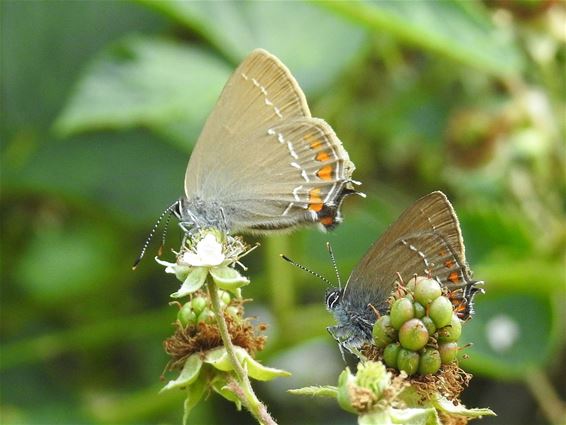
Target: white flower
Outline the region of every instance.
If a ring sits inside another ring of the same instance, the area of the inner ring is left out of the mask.
[[[179,261],[181,264],[196,267],[214,267],[218,266],[224,262],[225,256],[222,251],[222,244],[218,242],[215,236],[209,233],[196,244],[196,251],[188,251],[183,253]]]

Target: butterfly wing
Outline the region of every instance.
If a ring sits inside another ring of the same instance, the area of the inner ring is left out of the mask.
[[[471,273],[465,260],[465,250],[458,219],[449,201],[442,192],[433,192],[417,201],[403,213],[371,247],[351,274],[344,295],[345,299],[351,300],[356,294],[365,294],[363,302],[371,302],[376,308],[385,309],[387,299],[391,294],[399,274],[406,283],[413,275],[430,275],[452,290],[462,289],[462,299],[466,297],[465,291],[469,294],[471,284]]]
[[[199,138],[191,156],[185,178],[185,193],[188,200],[197,199],[207,205],[216,205],[221,208],[230,230],[264,232],[292,227],[297,225],[318,222],[332,228],[340,219],[339,208],[344,195],[354,192],[350,180],[354,167],[341,143],[329,125],[322,120],[311,117],[303,92],[287,68],[274,56],[260,49],[253,51],[236,70],[227,83]]]

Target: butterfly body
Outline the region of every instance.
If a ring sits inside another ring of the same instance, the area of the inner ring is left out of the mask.
[[[341,346],[354,353],[367,343],[372,343],[372,329],[377,317],[376,310],[380,314],[386,314],[389,308],[388,300],[395,288],[395,282],[407,282],[414,276],[428,276],[437,280],[446,291],[459,317],[465,320],[473,314],[473,297],[478,290],[479,282],[472,280],[472,275],[465,258],[465,250],[458,219],[450,203],[442,192],[433,192],[417,201],[402,214],[370,248],[352,272],[344,288],[337,288],[326,293],[327,308],[335,317],[337,325],[327,328]]]

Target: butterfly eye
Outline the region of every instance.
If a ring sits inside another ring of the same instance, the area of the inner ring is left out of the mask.
[[[338,304],[340,300],[342,290],[333,290],[327,294],[326,299],[326,303],[327,307],[329,310],[333,310]]]

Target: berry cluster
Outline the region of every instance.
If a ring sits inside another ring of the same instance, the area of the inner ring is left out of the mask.
[[[409,376],[417,373],[421,375],[434,374],[439,370],[441,365],[452,362],[456,359],[459,348],[457,342],[461,334],[461,321],[453,311],[452,304],[448,298],[442,294],[441,286],[436,280],[424,277],[416,277],[411,279],[403,289],[401,295],[392,302],[389,314],[381,316],[376,322],[373,329],[373,336],[375,344],[378,348],[383,349],[383,360],[387,366],[406,372]]]
[[[199,323],[203,323],[212,324],[216,322],[215,314],[212,310],[209,299],[202,295],[198,294],[189,301],[184,304],[179,310],[177,317],[180,323],[185,327],[190,324],[195,325]],[[235,305],[230,305],[232,300],[230,295],[227,291],[219,290],[218,293],[220,301],[220,305],[222,310],[234,317],[238,317],[239,309]]]

